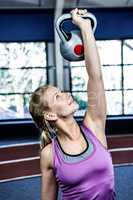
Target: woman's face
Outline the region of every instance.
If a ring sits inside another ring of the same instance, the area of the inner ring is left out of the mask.
[[[79,106],[75,100],[74,101],[70,93],[61,92],[58,88],[51,86],[47,89],[47,90],[44,95],[44,99],[47,101],[48,105],[49,111],[57,114],[57,116],[64,117],[68,116],[69,115],[74,114],[74,113],[79,107]]]

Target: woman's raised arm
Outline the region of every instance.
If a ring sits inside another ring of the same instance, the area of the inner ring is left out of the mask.
[[[89,19],[85,19],[80,16],[87,12],[87,10],[81,10],[75,9],[71,11],[73,20],[74,23],[80,28],[82,35],[84,46],[85,61],[86,69],[88,76],[88,84],[87,88],[88,100],[88,107],[86,113],[85,112],[84,123],[85,125],[90,127],[94,130],[96,134],[99,133],[100,135],[98,136],[101,141],[106,145],[105,131],[106,115],[107,115],[106,102],[104,86],[101,68],[100,60],[97,48],[95,39],[91,25],[91,21]]]

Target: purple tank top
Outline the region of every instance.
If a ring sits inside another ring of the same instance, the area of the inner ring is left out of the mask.
[[[58,184],[62,194],[62,199],[65,200],[114,200],[116,195],[114,187],[114,173],[111,154],[94,134],[92,131],[83,124],[80,127],[84,135],[93,145],[93,151],[87,156],[79,161],[75,162],[68,162],[64,160],[63,153],[57,140],[56,137],[52,139],[53,158],[54,162],[54,173]]]

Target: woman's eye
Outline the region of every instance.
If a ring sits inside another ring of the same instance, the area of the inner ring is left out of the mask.
[[[56,94],[56,98],[59,98],[61,96],[57,95]]]

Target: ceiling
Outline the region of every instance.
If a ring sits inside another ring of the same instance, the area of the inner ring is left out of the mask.
[[[95,7],[93,8],[100,7],[132,7],[133,5],[133,0],[64,0],[64,8],[72,8],[79,7],[86,8]],[[39,8],[39,7],[48,9],[55,8],[56,2],[58,0],[0,0],[0,8],[9,8],[16,7],[20,8],[25,7],[35,7]]]

